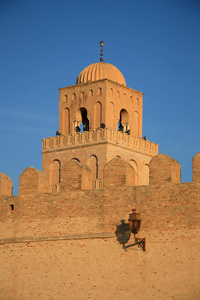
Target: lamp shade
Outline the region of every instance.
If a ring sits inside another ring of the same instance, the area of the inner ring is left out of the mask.
[[[130,214],[129,215],[129,227],[131,231],[133,234],[137,234],[138,233],[140,229],[141,221],[140,213],[136,213],[136,209],[131,210],[134,212]]]

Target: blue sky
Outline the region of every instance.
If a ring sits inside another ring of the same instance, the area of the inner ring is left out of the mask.
[[[200,151],[200,2],[196,0],[110,0],[103,1],[89,0],[64,0],[0,0],[0,44],[1,48],[0,63],[0,132],[1,136],[0,149],[0,171],[10,176],[14,184],[14,194],[18,194],[18,179],[24,169],[30,166],[42,170],[42,138],[53,136],[58,128],[58,88],[76,84],[77,75],[88,65],[99,61],[100,55],[100,41],[104,39],[104,61],[113,64],[123,73],[128,86],[144,93],[143,124],[143,136],[146,135],[148,140],[159,143],[159,153],[164,153],[174,158],[182,165],[182,182],[192,181],[192,157]]]

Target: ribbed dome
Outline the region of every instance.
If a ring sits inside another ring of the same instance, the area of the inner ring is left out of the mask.
[[[126,86],[126,82],[123,75],[122,74],[116,67],[108,63],[98,62],[100,63],[95,63],[90,65],[83,70],[78,76],[77,79],[76,84],[80,84],[92,82],[98,80],[105,79],[109,79],[113,81],[123,85]]]

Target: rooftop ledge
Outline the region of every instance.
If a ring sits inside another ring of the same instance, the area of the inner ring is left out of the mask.
[[[103,144],[108,143],[122,148],[144,153],[151,156],[154,156],[158,154],[158,147],[159,145],[144,139],[135,137],[126,133],[122,133],[121,131],[116,131],[112,129],[105,128],[105,129],[100,128],[96,130],[86,131],[82,133],[77,133],[52,137],[48,137],[47,139],[42,139],[42,153],[63,150],[65,150],[73,148],[77,148],[85,146],[90,146],[98,144]]]

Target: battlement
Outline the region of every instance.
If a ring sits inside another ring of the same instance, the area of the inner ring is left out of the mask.
[[[53,137],[49,137],[46,139],[42,139],[42,151],[45,152],[55,151],[67,149],[93,145],[97,144],[108,143],[119,146],[119,147],[127,149],[141,152],[151,156],[154,156],[158,154],[158,148],[159,144],[155,144],[154,142],[147,141],[142,138],[138,138],[127,134],[120,131],[116,131],[112,129],[105,128],[105,129],[100,128],[96,130],[86,131],[82,133],[78,133],[66,135],[57,136]]]

